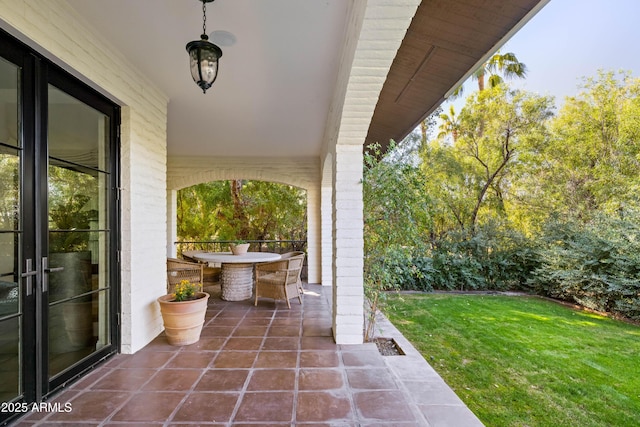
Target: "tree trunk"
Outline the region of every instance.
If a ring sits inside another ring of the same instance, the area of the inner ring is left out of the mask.
[[[426,120],[424,120],[420,122],[421,137],[421,141],[423,148],[426,144],[427,140],[427,127]]]
[[[232,220],[235,226],[234,228],[238,231],[236,238],[239,239],[247,239],[248,229],[247,219],[244,208],[241,191],[242,189],[242,180],[231,180],[230,182],[232,199],[234,210],[234,216]]]

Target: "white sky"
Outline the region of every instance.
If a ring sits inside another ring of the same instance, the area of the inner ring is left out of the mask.
[[[526,79],[515,79],[510,81],[511,87],[524,89],[543,95],[554,95],[558,109],[565,96],[572,96],[579,92],[578,86],[582,81],[582,77],[591,77],[596,75],[598,69],[631,71],[635,77],[640,77],[640,0],[552,0],[501,48],[501,52],[513,52],[519,60],[527,65],[528,74]],[[473,86],[465,86],[465,93],[469,93],[477,87],[475,81]],[[454,102],[458,113],[464,102]],[[443,109],[448,110],[448,104],[443,104]]]

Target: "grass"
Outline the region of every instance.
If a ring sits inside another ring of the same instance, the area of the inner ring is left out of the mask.
[[[540,298],[484,295],[411,294],[390,296],[387,316],[470,408],[488,426],[640,426],[640,327],[585,312],[577,311]]]

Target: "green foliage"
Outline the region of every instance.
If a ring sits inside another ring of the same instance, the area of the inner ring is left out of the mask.
[[[210,240],[221,239],[229,233],[222,219],[222,211],[232,203],[229,182],[219,181],[199,184],[179,190],[177,196],[177,210],[178,240]],[[236,238],[232,234],[230,238]]]
[[[454,290],[454,289],[465,290],[471,290],[486,289],[486,282],[481,273],[482,267],[481,263],[473,257],[464,241],[452,241],[442,240],[438,250],[434,251],[433,258],[433,267],[435,271],[435,282],[433,287],[437,289]]]
[[[384,250],[384,258],[377,264],[376,268],[367,267],[367,273],[365,290],[367,298],[373,302],[377,296],[384,299],[384,295],[378,295],[381,291],[392,290],[409,290],[432,291],[434,284],[438,279],[437,272],[434,268],[432,259],[425,255],[425,250],[420,247],[416,249],[405,246],[394,245]]]
[[[602,213],[616,216],[618,211],[638,206],[640,190],[640,95],[640,80],[631,78],[629,73],[599,72],[597,77],[585,79],[583,90],[578,96],[567,98],[564,106],[551,124],[552,137],[544,143],[530,143],[520,159],[521,165],[514,179],[514,185],[518,190],[514,195],[514,206],[518,209],[521,220],[535,232],[551,211],[576,217],[586,222],[593,214]]]
[[[530,282],[536,291],[552,297],[570,301],[596,310],[614,313],[633,319],[640,320],[640,228],[640,215],[634,215],[624,219],[601,215],[586,224],[573,220],[553,220],[548,223],[540,240],[539,249],[540,266],[533,272]]]
[[[526,289],[633,318],[638,318],[640,264],[637,232],[640,180],[640,81],[625,73],[600,72],[597,77],[587,79],[578,97],[569,98],[557,117],[552,117],[552,99],[510,90],[503,84],[470,97],[461,113],[442,114],[442,131],[438,139],[423,145],[421,169],[425,175],[425,189],[431,197],[431,228],[428,233],[430,246],[418,264],[417,257],[408,259],[403,287],[414,289]],[[424,266],[417,281],[410,272]],[[562,221],[553,219],[554,212]]]
[[[4,149],[0,151],[0,229],[5,230],[10,230],[19,228],[19,218],[20,212],[19,207],[20,193],[19,178],[20,162],[16,150],[10,150]]]
[[[504,78],[511,79],[515,77],[521,78],[525,78],[527,72],[527,68],[525,64],[519,61],[514,53],[509,52],[502,54],[499,50],[484,63],[473,73],[472,78],[477,81],[479,91],[485,90],[487,82],[490,88],[493,88],[504,83]],[[463,87],[461,84],[453,93],[452,97],[453,99],[461,97],[463,93]]]
[[[531,242],[522,235],[512,229],[492,223],[480,227],[474,236],[458,232],[452,232],[441,238],[430,252],[431,257],[413,258],[413,267],[421,272],[419,276],[421,280],[406,280],[401,289],[424,290],[495,290],[522,289],[527,286],[527,279],[532,270],[537,266],[537,255],[531,246]]]
[[[510,176],[513,166],[517,161],[521,146],[527,146],[545,139],[547,134],[546,123],[552,112],[551,99],[519,91],[509,90],[505,84],[472,95],[456,119],[453,111],[446,117],[439,138],[426,145],[421,153],[422,163],[421,167],[426,179],[426,190],[433,197],[436,211],[434,235],[440,235],[456,228],[462,232],[474,233],[478,222],[504,218],[506,214],[504,196],[510,189]],[[450,133],[453,140],[444,139]]]
[[[98,192],[97,188],[98,182],[96,177],[88,173],[83,173],[72,169],[51,164],[48,171],[49,175],[49,185],[48,194],[49,248],[50,252],[76,252],[88,249],[89,234],[81,231],[91,230],[91,220],[97,218],[97,201],[93,199]]]
[[[364,227],[364,287],[369,307],[368,324],[366,337],[371,339],[375,322],[375,314],[380,305],[384,304],[384,291],[399,288],[403,278],[411,277],[411,261],[413,250],[422,246],[425,239],[424,233],[429,227],[429,201],[422,190],[423,182],[419,169],[410,162],[402,159],[389,160],[394,154],[395,144],[392,144],[386,157],[382,156],[378,145],[373,146],[365,153],[363,177]]]
[[[184,240],[306,240],[306,191],[292,186],[275,183],[256,181],[219,181],[195,185],[178,191],[178,238]]]

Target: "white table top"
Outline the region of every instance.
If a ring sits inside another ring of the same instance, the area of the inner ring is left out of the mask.
[[[219,263],[223,264],[226,263],[254,263],[274,261],[280,260],[281,258],[280,254],[267,252],[248,252],[243,255],[234,255],[230,252],[193,252],[186,255],[200,261]]]

